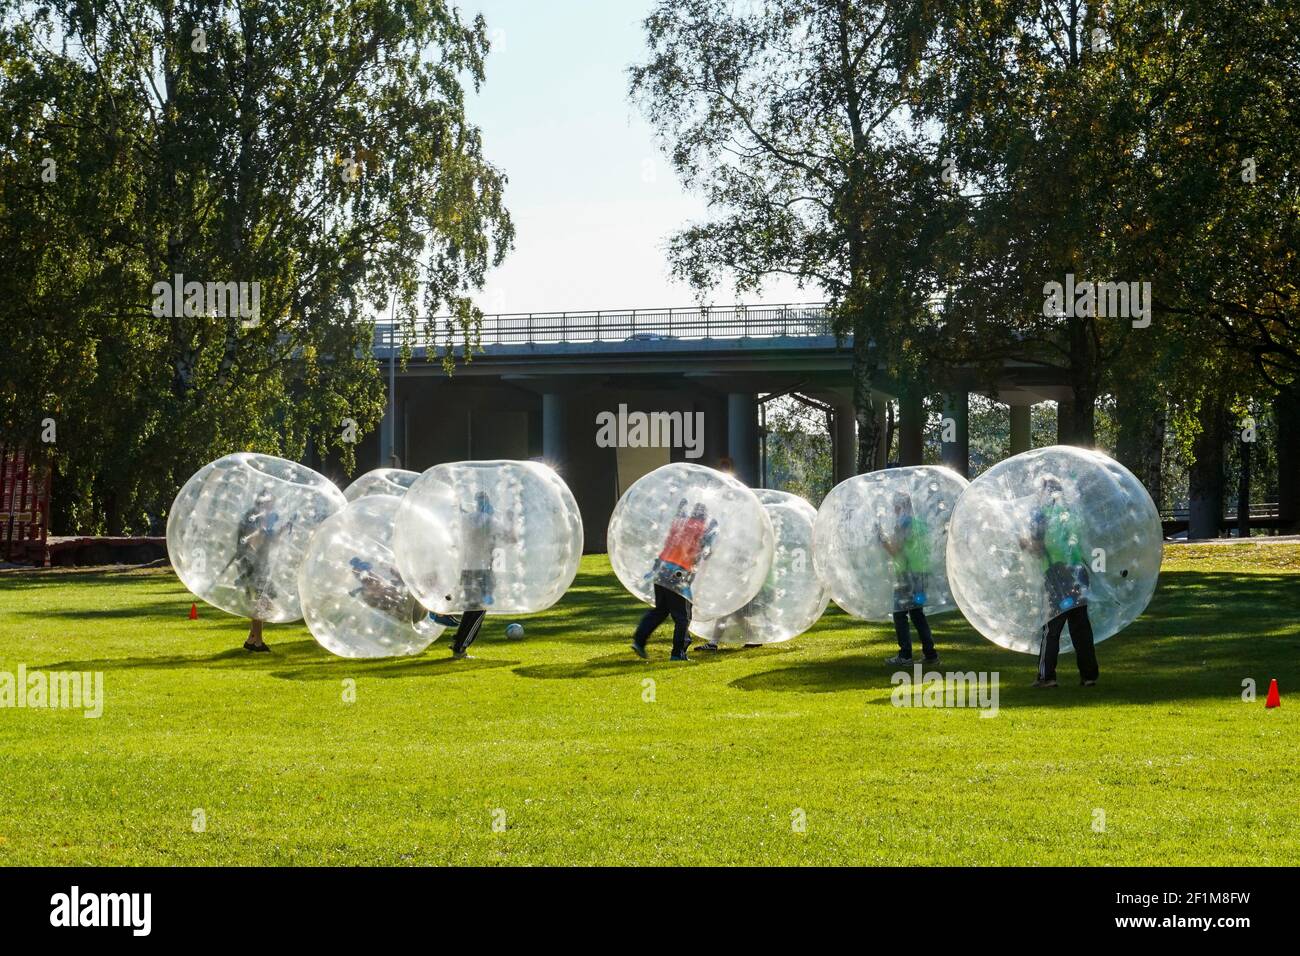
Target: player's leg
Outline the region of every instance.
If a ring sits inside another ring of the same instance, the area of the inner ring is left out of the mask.
[[[689,635],[689,627],[692,610],[691,604],[683,596],[669,591],[668,606],[669,612],[674,622],[674,632],[671,659],[676,660],[687,660],[687,646],[690,640]]]
[[[887,659],[886,664],[907,666],[913,663],[911,643],[907,612],[901,610],[893,612],[893,620],[899,652],[896,656]]]
[[[1042,638],[1040,646],[1038,678],[1033,685],[1037,687],[1056,687],[1056,667],[1059,655],[1059,646],[1060,638],[1065,622],[1065,615],[1061,614],[1055,617],[1044,625]]]
[[[923,610],[918,607],[912,609],[909,613],[910,619],[918,634],[922,647],[925,664],[939,664],[939,659],[928,620]]]
[[[263,621],[259,619],[253,619],[250,623],[250,627],[248,636],[243,646],[246,650],[257,652],[269,652],[269,647],[264,643],[263,636]]]
[[[459,625],[453,641],[452,650],[453,655],[457,657],[464,657],[468,648],[477,637],[486,613],[482,610],[465,611],[461,616]]]
[[[669,616],[669,597],[674,593],[656,583],[654,587],[655,604],[645,612],[634,633],[632,644],[633,651],[643,658],[646,656],[645,649],[646,642],[655,629]]]
[[[1082,683],[1086,686],[1093,686],[1099,675],[1099,666],[1095,648],[1094,637],[1088,613],[1088,606],[1084,604],[1071,610],[1067,615],[1070,637],[1075,650],[1076,660]]]

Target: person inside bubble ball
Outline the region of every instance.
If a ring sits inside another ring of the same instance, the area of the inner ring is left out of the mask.
[[[632,648],[639,657],[646,658],[646,642],[655,629],[668,617],[672,616],[674,627],[671,661],[688,661],[687,648],[690,642],[688,630],[691,618],[691,587],[701,558],[716,537],[718,524],[716,519],[710,520],[706,506],[701,503],[688,513],[688,502],[684,497],[679,503],[676,514],[662,548],[647,578],[654,581],[655,604],[643,616],[633,636]]]
[[[940,662],[927,618],[923,610],[926,600],[927,581],[930,569],[930,544],[927,525],[923,517],[914,514],[912,498],[908,493],[899,490],[892,498],[893,519],[887,531],[878,520],[875,527],[877,539],[890,557],[894,577],[893,618],[899,653],[885,662],[892,666],[909,666],[913,664],[913,651],[909,628],[909,617],[921,641],[925,664],[935,665]]]
[[[427,613],[406,590],[398,572],[392,567],[384,568],[382,573],[376,571],[371,562],[355,555],[349,562],[350,569],[359,586],[349,592],[349,596],[360,599],[369,606],[393,618],[415,624],[426,617]]]
[[[437,623],[458,628],[452,643],[452,656],[459,659],[467,657],[467,649],[477,637],[488,607],[494,603],[495,577],[492,564],[498,544],[516,541],[510,516],[498,517],[487,491],[480,490],[475,495],[474,509],[460,512],[460,542],[461,564],[460,589],[464,606],[481,605],[486,607],[466,610],[458,615],[444,614],[429,615]]]
[[[270,652],[263,639],[263,613],[277,594],[270,576],[271,554],[276,540],[284,533],[291,530],[293,523],[282,523],[274,505],[274,497],[268,488],[258,493],[253,506],[243,517],[238,528],[234,555],[230,562],[236,569],[235,586],[243,590],[254,608],[248,636],[243,646],[247,650],[255,652]]]
[[[1077,511],[1068,506],[1061,481],[1051,474],[1039,477],[1037,506],[1030,516],[1028,534],[1019,537],[1020,548],[1039,558],[1044,576],[1044,587],[1050,618],[1043,628],[1040,647],[1038,676],[1033,687],[1057,687],[1056,670],[1062,631],[1068,623],[1082,685],[1094,686],[1100,673],[1087,605],[1089,581],[1081,535],[1081,525]]]

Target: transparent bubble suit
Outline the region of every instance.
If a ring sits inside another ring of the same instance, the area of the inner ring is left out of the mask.
[[[583,548],[583,527],[577,503],[567,485],[553,469],[539,462],[500,460],[441,464],[427,470],[407,489],[397,516],[394,550],[403,579],[422,605],[441,614],[483,609],[491,614],[532,613],[544,610],[560,599],[575,579]]]
[[[374,494],[360,497],[329,518],[314,533],[299,572],[299,591],[306,625],[319,644],[332,653],[345,658],[377,658],[407,656],[424,651],[445,629],[434,622],[402,581],[391,546],[400,497]]]
[[[280,623],[301,619],[297,574],[313,532],[324,520],[345,506],[345,497],[331,481],[306,466],[272,456],[238,452],[205,465],[185,483],[171,506],[167,527],[167,547],[172,566],[186,587],[205,602],[235,615]]]
[[[812,536],[817,510],[802,497],[777,490],[755,490],[772,523],[775,545],[771,569],[759,593],[741,609],[723,617],[692,620],[691,633],[722,646],[777,643],[790,640],[812,627],[825,611],[830,597],[815,571],[812,550]]]
[[[739,610],[755,597],[766,582],[774,554],[775,538],[771,520],[757,496],[733,476],[701,465],[675,462],[655,469],[631,485],[616,504],[608,526],[607,545],[614,572],[627,589],[643,601],[653,604],[656,583],[687,597],[693,603],[693,617],[704,619],[724,616]]]
[[[948,564],[955,598],[970,623],[989,640],[1011,650],[1038,654],[1043,624],[1074,604],[1085,604],[1097,643],[1119,632],[1145,610],[1155,590],[1162,558],[1163,536],[1157,508],[1141,482],[1123,466],[1102,453],[1063,445],[1032,450],[1000,462],[973,481],[956,507],[949,529]],[[1060,649],[1071,650],[1066,631]]]
[[[849,614],[866,621],[888,621],[895,612],[919,608],[928,616],[955,610],[946,567],[946,543],[949,523],[956,503],[969,483],[954,470],[939,466],[911,466],[881,470],[849,478],[832,489],[820,507],[814,527],[813,548],[815,566],[832,599]]]
[[[419,473],[402,469],[380,468],[362,474],[344,489],[344,496],[350,502],[367,495],[389,495],[401,498],[418,477]]]

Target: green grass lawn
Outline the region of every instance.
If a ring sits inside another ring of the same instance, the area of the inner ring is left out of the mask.
[[[338,660],[317,647],[301,624],[267,627],[272,655],[247,655],[242,621],[201,605],[199,621],[186,620],[191,599],[169,570],[0,573],[0,670],[102,670],[106,702],[101,719],[57,709],[0,709],[0,864],[1300,864],[1296,718],[1300,695],[1300,547],[1278,544],[1169,548],[1156,600],[1134,626],[1100,646],[1101,686],[1081,689],[1065,656],[1059,691],[1033,691],[1034,658],[1001,650],[976,635],[956,613],[936,618],[935,631],[948,670],[1000,672],[1000,713],[989,720],[973,709],[896,709],[884,659],[893,649],[892,628],[855,622],[833,608],[811,632],[784,646],[697,655],[693,665],[667,662],[667,624],[655,638],[649,664],[632,657],[626,640],[642,608],[615,580],[603,555],[587,557],[571,593],[552,611],[525,619],[526,639],[507,643],[503,619],[489,618],[471,661],[451,662],[442,641],[418,658],[371,663]],[[1272,676],[1282,685],[1283,708],[1266,712],[1262,698]],[[1260,685],[1255,703],[1240,698],[1246,677]],[[347,680],[355,681],[356,702],[343,701]]]

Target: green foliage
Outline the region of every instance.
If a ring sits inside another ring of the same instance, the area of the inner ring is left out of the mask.
[[[799,495],[817,508],[834,484],[833,445],[825,414],[820,410],[788,397],[768,402],[766,442],[768,471],[766,486]]]
[[[895,381],[914,382],[925,366],[923,341],[930,324],[929,300],[936,285],[931,247],[957,215],[923,131],[907,111],[922,52],[925,26],[902,4],[791,1],[743,5],[724,0],[664,0],[645,21],[649,58],[631,70],[631,91],[662,138],[676,171],[705,197],[715,217],[687,227],[672,238],[669,249],[676,274],[704,291],[729,275],[740,292],[757,289],[765,278],[781,274],[820,288],[832,303],[838,333],[854,335],[854,402],[858,415],[859,470],[876,467],[872,388],[883,365]]]
[[[467,23],[442,0],[353,0],[341,6],[319,0],[220,0],[32,3],[6,0],[0,9],[0,296],[10,316],[0,327],[0,427],[7,439],[29,443],[47,414],[58,421],[56,505],[63,509],[59,530],[136,531],[164,512],[178,484],[207,459],[241,449],[290,455],[335,453],[351,465],[345,419],[368,431],[382,415],[383,389],[371,352],[373,316],[388,309],[392,289],[409,332],[417,309],[458,315],[464,335],[477,319],[467,296],[510,245],[513,227],[502,205],[503,176],[483,157],[479,132],[465,117],[463,82],[481,83],[488,40],[482,18]],[[228,309],[179,314],[156,309],[154,283],[184,281],[258,284],[259,320],[249,324]],[[46,158],[54,163],[54,181],[40,178]]]
[[[1300,12],[1292,3],[1126,0],[1102,5],[1075,0],[1003,0],[919,5],[792,0],[742,6],[719,0],[662,3],[645,21],[649,58],[632,70],[632,92],[661,134],[678,173],[706,197],[712,216],[677,233],[670,246],[677,273],[703,289],[732,273],[743,292],[775,274],[820,286],[836,306],[840,331],[855,334],[854,391],[861,449],[874,443],[870,389],[934,392],[959,366],[995,394],[1007,359],[1049,369],[1073,392],[1060,412],[1060,440],[1092,445],[1098,438],[1144,475],[1159,496],[1164,422],[1179,426],[1203,401],[1228,404],[1293,385],[1300,363],[1300,303],[1295,278],[1300,219],[1300,137],[1295,137]],[[1044,315],[1045,283],[1066,281],[1067,273],[1082,282],[1150,283],[1151,325],[1135,328],[1131,317]]]

